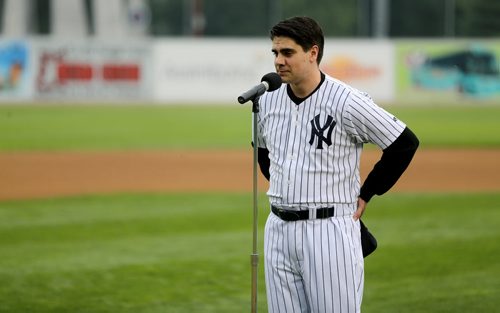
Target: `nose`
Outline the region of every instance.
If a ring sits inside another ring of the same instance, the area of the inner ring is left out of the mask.
[[[284,61],[285,59],[282,55],[278,53],[275,58],[275,64],[278,65],[284,65]]]

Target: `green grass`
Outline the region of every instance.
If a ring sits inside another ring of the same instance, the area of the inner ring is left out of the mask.
[[[228,148],[249,145],[251,138],[251,115],[250,108],[238,106],[234,107],[210,106],[42,106],[0,106],[0,150],[94,150],[188,148]]]
[[[198,149],[239,148],[248,147],[251,137],[251,117],[250,106],[232,106],[90,106],[38,106],[34,105],[0,106],[0,151],[19,150],[119,150],[142,149]],[[500,147],[500,106],[470,106],[416,107],[395,106],[387,108],[409,125],[419,137],[423,147]]]
[[[460,106],[422,107],[410,107],[404,108],[400,107],[388,108],[391,112],[395,114],[402,120],[417,134],[421,141],[423,147],[500,147],[500,106],[481,106]]]
[[[0,202],[0,280],[0,312],[231,312],[247,305],[249,290],[249,259],[251,244],[248,203],[250,195],[169,195],[90,197],[36,201]]]
[[[498,295],[500,291],[500,264],[497,260],[500,256],[500,229],[497,225],[500,221],[500,194],[466,195],[424,195],[392,195],[374,200],[365,218],[370,228],[377,236],[380,246],[379,251],[367,260],[365,269],[367,283],[365,300],[367,312],[496,312],[500,306]]]
[[[251,194],[202,194],[162,194],[91,196],[60,199],[0,202],[0,312],[176,312],[250,312]],[[365,260],[366,277],[363,313],[417,312],[496,312],[500,306],[500,261],[500,227],[500,194],[458,195],[389,194],[372,200],[363,220],[379,240],[379,249]],[[262,259],[261,255],[259,283],[259,309],[264,313],[266,306]],[[265,196],[261,195],[259,246],[262,252],[262,230],[267,213]]]
[[[0,312],[46,312],[124,313],[247,312],[250,308],[251,194],[211,194],[199,193],[90,196],[41,200],[0,201]],[[364,221],[379,239],[379,248],[365,263],[366,282],[363,313],[430,312],[496,312],[500,306],[500,244],[500,194],[390,194],[371,200]],[[250,106],[71,106],[1,105],[0,110],[0,151],[174,149],[247,148],[251,137]],[[477,147],[500,148],[500,106],[387,107],[390,111],[404,121],[417,133],[423,147]],[[266,307],[262,259],[261,255],[259,283],[259,306],[262,313]],[[261,251],[267,199],[261,194],[261,205],[259,242]]]

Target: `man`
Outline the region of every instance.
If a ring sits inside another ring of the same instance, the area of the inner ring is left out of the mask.
[[[391,188],[408,166],[419,144],[418,140],[405,124],[375,104],[369,96],[321,72],[319,66],[323,54],[324,38],[321,28],[314,20],[306,17],[294,17],[278,23],[270,31],[275,68],[284,83],[278,90],[264,94],[261,98],[258,125],[259,164],[262,172],[270,182],[268,193],[271,209],[265,228],[264,245],[266,282],[269,312],[275,313],[306,312],[360,312],[364,281],[364,265],[360,236],[360,218],[373,194],[381,195]],[[381,158],[360,188],[359,164],[363,143],[374,143],[384,151]]]

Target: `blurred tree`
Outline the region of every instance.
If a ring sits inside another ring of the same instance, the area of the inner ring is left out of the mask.
[[[32,23],[33,32],[39,34],[50,34],[51,28],[51,4],[50,0],[35,0],[33,4],[34,4],[32,17],[35,17]]]
[[[152,36],[188,36],[193,35],[192,22],[193,6],[195,2],[202,8],[203,36],[237,36],[258,37],[267,36],[269,28],[279,20],[293,16],[304,15],[310,16],[318,20],[322,26],[327,37],[365,37],[373,36],[373,11],[376,0],[244,0],[147,0],[150,6],[152,15],[150,30]],[[496,37],[500,37],[500,0],[389,0],[389,37]],[[31,0],[27,21],[30,33],[40,35],[51,34],[51,0]],[[92,10],[93,3],[106,0],[84,0],[88,26],[88,33],[94,34]],[[5,14],[5,0],[0,0],[0,28]]]
[[[482,0],[460,0],[457,12],[457,34],[463,37],[500,37],[500,1]]]
[[[313,17],[321,23],[327,36],[355,36],[357,32],[357,2],[345,0],[317,0],[313,2],[305,0],[204,0],[203,4],[206,22],[204,35],[211,36],[267,36],[270,27],[283,18],[299,15],[305,15]],[[153,12],[151,29],[152,35],[190,35],[186,30],[186,26],[189,22],[189,6],[190,0],[149,0]]]
[[[3,32],[4,15],[4,0],[0,0],[0,33]]]
[[[184,0],[148,0],[151,8],[151,20],[150,31],[153,36],[167,36],[183,35],[184,27]]]
[[[268,0],[255,0],[251,1],[245,0],[206,0],[204,4],[205,8],[206,26],[206,30],[205,34],[209,36],[215,36],[223,34],[226,36],[266,36],[268,31],[269,11]]]
[[[395,1],[391,1],[390,10],[390,16],[389,37],[431,37],[442,36],[444,32],[444,6],[442,0],[421,0],[417,1],[411,0],[399,0]]]
[[[309,16],[315,18],[321,25],[326,36],[330,37],[347,36],[354,36],[358,33],[357,26],[357,1],[341,0],[317,0],[313,2],[306,0],[282,0],[282,10],[283,14],[282,18],[287,18],[293,16]]]

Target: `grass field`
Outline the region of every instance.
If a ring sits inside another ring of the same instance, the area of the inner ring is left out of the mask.
[[[251,113],[249,107],[237,105],[229,106],[91,106],[0,106],[0,150],[53,150],[125,149],[217,148],[237,148],[248,147],[251,136]],[[500,124],[498,120],[500,113],[500,106],[461,106],[457,107],[389,107],[390,111],[403,120],[418,134],[423,147],[500,147]]]
[[[0,312],[218,312],[249,312],[250,275],[249,256],[251,249],[250,194],[164,194],[160,195],[116,195],[0,203],[0,300]],[[374,199],[365,220],[380,242],[379,250],[366,259],[366,283],[363,312],[497,312],[500,304],[498,296],[500,289],[500,245],[500,221],[500,194],[462,195],[429,195],[396,194]],[[262,265],[258,304],[263,312],[266,307]],[[260,226],[264,223],[265,214],[260,214]]]
[[[124,194],[0,202],[0,312],[152,312],[184,313],[189,312],[250,312],[251,194],[195,193],[167,194]],[[364,219],[379,241],[379,248],[365,263],[366,280],[363,313],[420,312],[495,312],[500,311],[500,226],[500,193],[460,194],[391,193],[373,199]],[[250,110],[238,106],[234,107],[58,106],[0,106],[0,151],[71,150],[193,149],[248,148],[250,137]],[[423,148],[444,147],[479,147],[500,148],[500,107],[463,106],[459,107],[389,108],[419,135]],[[259,309],[263,313],[266,307],[262,261],[259,279]],[[265,195],[260,195],[261,210],[259,240],[262,248],[262,229],[267,212]]]

